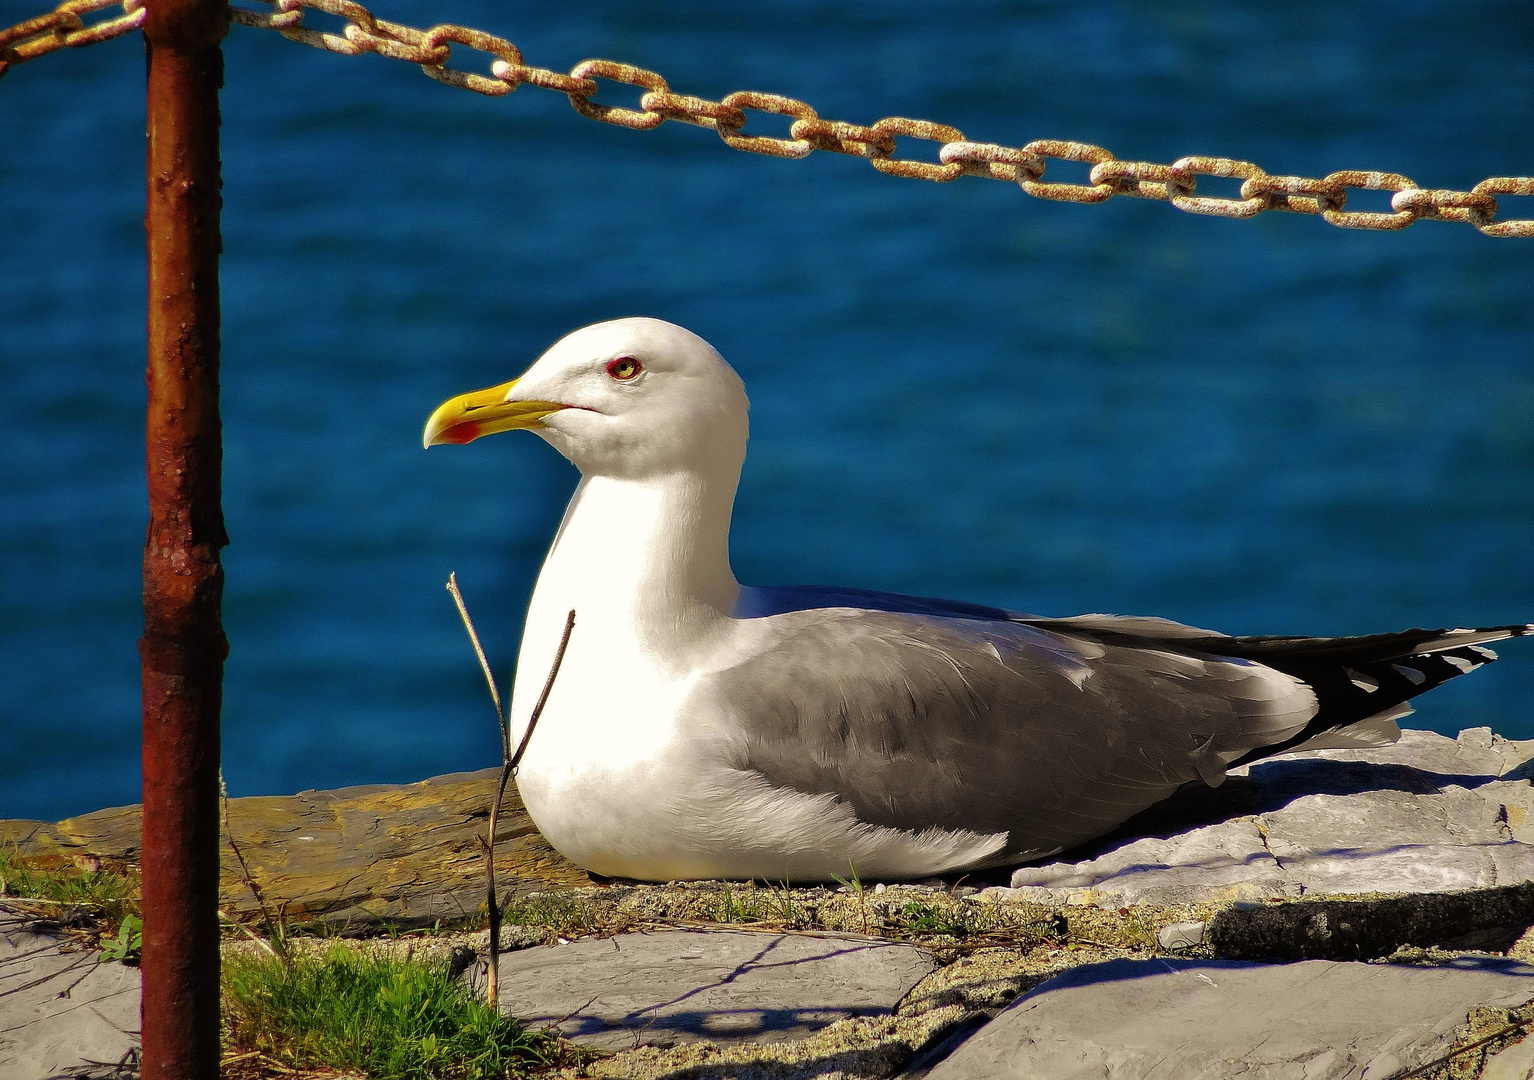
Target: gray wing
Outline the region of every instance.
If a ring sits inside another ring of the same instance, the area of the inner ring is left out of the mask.
[[[771,783],[807,793],[829,793],[849,803],[866,823],[914,831],[935,827],[1010,834],[1005,858],[1023,858],[1058,851],[1101,834],[1193,779],[1218,783],[1229,760],[1300,731],[1317,707],[1306,684],[1259,664],[1200,653],[1170,632],[1126,646],[1123,632],[1099,641],[1087,627],[1078,632],[988,619],[847,608],[819,608],[746,620],[741,660],[703,679],[695,691],[696,714],[731,726],[737,767],[758,772]]]

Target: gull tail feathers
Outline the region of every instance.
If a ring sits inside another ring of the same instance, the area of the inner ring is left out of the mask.
[[[1224,639],[1210,650],[1260,663],[1300,679],[1315,691],[1320,708],[1304,729],[1283,742],[1251,751],[1231,764],[1243,764],[1280,753],[1326,749],[1353,749],[1388,745],[1401,737],[1396,722],[1413,711],[1407,701],[1498,658],[1486,643],[1534,634],[1534,623],[1494,627],[1423,630],[1349,638],[1252,637]]]

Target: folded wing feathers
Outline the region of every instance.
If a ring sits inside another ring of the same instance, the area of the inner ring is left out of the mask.
[[[1218,785],[1230,766],[1299,747],[1380,745],[1395,740],[1405,699],[1496,658],[1483,643],[1530,632],[1525,626],[1458,631],[1417,631],[1352,639],[1232,638],[1161,620],[1093,615],[1073,619],[991,618],[826,606],[759,617],[760,637],[697,688],[711,704],[699,713],[728,722],[741,748],[737,766],[782,787],[831,797],[856,809],[858,820],[882,827],[1010,830],[1009,853],[1054,851],[1100,833],[1194,779]]]

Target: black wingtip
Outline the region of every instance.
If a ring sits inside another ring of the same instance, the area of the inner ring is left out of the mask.
[[[1318,696],[1318,711],[1303,730],[1281,744],[1256,750],[1232,764],[1241,764],[1290,749],[1326,732],[1381,715],[1451,680],[1497,660],[1499,655],[1484,643],[1534,634],[1534,623],[1482,628],[1432,631],[1421,629],[1354,639],[1246,639],[1238,644],[1254,659],[1306,682]],[[1474,643],[1454,644],[1455,639],[1468,637]]]

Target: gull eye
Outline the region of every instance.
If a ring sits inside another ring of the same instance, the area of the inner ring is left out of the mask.
[[[633,380],[642,370],[642,366],[638,360],[629,356],[621,356],[608,362],[606,369],[608,375],[615,380],[622,381]]]

